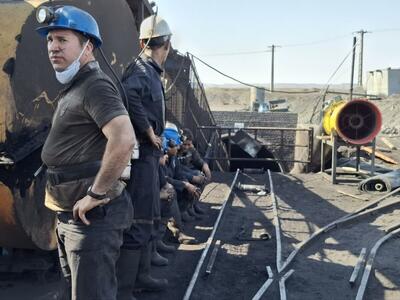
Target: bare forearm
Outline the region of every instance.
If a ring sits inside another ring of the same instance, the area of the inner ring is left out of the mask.
[[[122,137],[117,137],[108,140],[104,153],[100,169],[93,184],[92,190],[96,193],[103,194],[107,192],[118,178],[120,177],[130,158],[132,153],[133,143],[125,142]]]
[[[209,167],[207,163],[204,163],[203,166],[202,170],[204,174],[205,174],[207,178],[211,178],[211,172]]]

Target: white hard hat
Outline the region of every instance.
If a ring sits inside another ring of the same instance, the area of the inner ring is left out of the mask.
[[[139,39],[148,39],[157,37],[173,35],[166,21],[162,18],[158,16],[152,15],[142,21],[140,28],[140,34]]]

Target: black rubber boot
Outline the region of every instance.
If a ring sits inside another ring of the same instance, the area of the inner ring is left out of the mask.
[[[189,215],[193,217],[197,220],[199,220],[203,219],[203,217],[195,212],[195,210],[193,206],[194,205],[192,205],[188,207],[187,211]]]
[[[189,215],[188,211],[185,211],[181,213],[181,217],[183,222],[191,222],[195,221],[195,218],[194,217]]]
[[[194,206],[194,211],[198,214],[202,215],[206,214],[206,211],[202,208],[201,207],[199,203],[197,202],[198,203],[194,203],[193,208]]]
[[[174,246],[165,244],[162,240],[157,240],[156,245],[158,251],[166,253],[172,253],[176,250]]]
[[[119,258],[116,265],[118,286],[117,296],[117,300],[136,300],[132,293],[133,293],[138,270],[141,251],[139,250],[135,250],[121,249]]]
[[[167,266],[169,263],[168,259],[159,254],[157,250],[156,242],[153,242],[152,245],[152,249],[151,264],[155,266]]]
[[[152,253],[151,244],[150,242],[147,246],[142,247],[138,273],[135,285],[135,291],[143,291],[154,292],[161,291],[165,290],[168,286],[168,279],[157,279],[151,276],[150,272],[151,266],[151,257]]]

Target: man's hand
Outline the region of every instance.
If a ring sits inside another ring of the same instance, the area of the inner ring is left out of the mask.
[[[151,143],[157,148],[160,150],[162,149],[162,141],[160,137],[156,135],[155,134],[152,128],[153,127],[149,127],[146,131]]]
[[[73,216],[75,221],[79,219],[86,225],[90,225],[90,223],[87,219],[85,214],[92,209],[98,206],[107,204],[110,200],[109,198],[103,199],[104,200],[99,200],[95,199],[88,195],[83,198],[77,201],[74,206],[73,209]]]
[[[194,176],[192,177],[192,181],[193,183],[201,185],[205,183],[206,178],[202,175],[197,175],[199,176]]]
[[[200,192],[198,188],[192,184],[191,184],[187,182],[185,182],[185,187],[189,193],[193,196],[197,198],[200,196]]]
[[[161,138],[155,135],[152,135],[150,138],[151,143],[158,149],[161,150],[162,146],[162,142]]]

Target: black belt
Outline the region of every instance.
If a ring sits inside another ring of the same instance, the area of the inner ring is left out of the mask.
[[[47,173],[47,178],[51,185],[57,185],[66,182],[86,178],[95,177],[97,174],[101,166],[101,161],[92,161],[94,162],[89,162],[67,166],[53,167],[48,166]]]

